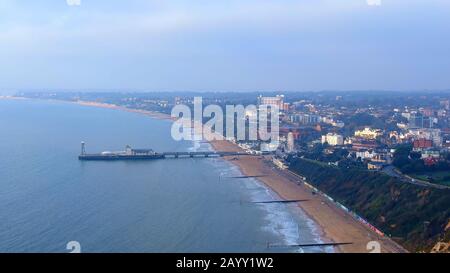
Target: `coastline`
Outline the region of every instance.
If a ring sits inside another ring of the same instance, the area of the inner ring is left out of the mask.
[[[95,102],[85,101],[75,101],[77,102],[72,102],[79,105],[103,108],[120,110],[135,113],[142,114],[154,118],[166,120],[174,120],[170,115],[154,111],[142,110],[137,109],[133,109],[122,106],[120,106],[113,104]]]
[[[258,177],[257,180],[270,189],[283,199],[307,199],[308,201],[297,204],[303,212],[314,222],[317,227],[320,238],[328,242],[351,242],[354,244],[335,247],[335,252],[368,253],[367,243],[371,241],[379,241],[381,248],[381,252],[404,252],[404,249],[388,238],[380,236],[361,223],[357,221],[347,213],[330,202],[323,196],[316,194],[312,194],[311,190],[298,180],[300,179],[287,171],[280,170],[274,167],[267,157],[244,156],[237,159],[224,157],[224,159],[237,166],[243,175],[252,176],[258,176],[263,175],[263,177]],[[53,100],[60,102],[66,102],[73,103],[84,106],[113,109],[146,115],[153,118],[167,120],[174,120],[170,115],[152,111],[132,109],[112,104],[84,101],[71,101]],[[227,151],[242,151],[240,147],[235,144],[225,140],[213,140],[209,142],[214,150]],[[11,99],[22,99],[13,96]]]
[[[312,194],[311,190],[304,185],[296,176],[286,171],[280,170],[274,167],[267,157],[248,157],[240,157],[237,161],[230,158],[226,159],[238,166],[243,174],[248,176],[261,175],[258,179],[282,198],[287,200],[292,199],[307,199],[308,201],[297,204],[302,210],[320,229],[319,235],[324,239],[336,242],[351,242],[354,244],[340,246],[336,248],[337,252],[352,253],[368,253],[367,243],[374,241],[379,241],[381,248],[381,252],[404,252],[404,249],[388,238],[381,237],[364,225],[356,220],[346,212],[336,206],[323,196],[316,194]],[[211,144],[216,150],[233,151],[239,151],[241,147],[226,141],[212,141]]]

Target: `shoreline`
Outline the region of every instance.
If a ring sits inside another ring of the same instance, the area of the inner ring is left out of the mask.
[[[388,238],[380,236],[373,231],[356,220],[350,215],[323,196],[316,194],[312,194],[312,191],[304,185],[300,179],[291,173],[275,168],[267,157],[247,157],[243,156],[236,160],[229,158],[227,160],[238,166],[242,173],[249,176],[260,175],[264,176],[257,179],[272,190],[283,199],[308,199],[309,201],[297,204],[303,212],[318,226],[321,238],[335,242],[351,242],[354,244],[336,247],[337,252],[363,253],[367,253],[367,243],[374,241],[380,242],[382,252],[405,252],[403,248]],[[211,141],[212,145],[216,150],[235,151],[241,150],[237,145],[223,141]]]
[[[317,233],[321,240],[344,243],[352,242],[353,244],[334,247],[334,252],[355,253],[368,253],[367,244],[372,241],[380,242],[381,252],[406,252],[403,248],[388,238],[380,236],[358,221],[324,197],[318,194],[312,194],[311,190],[302,183],[298,177],[287,171],[280,170],[274,167],[267,156],[256,157],[252,156],[244,156],[237,159],[226,157],[222,158],[237,167],[242,174],[248,176],[256,176],[265,175],[255,179],[274,192],[281,198],[286,200],[293,199],[306,199],[309,201],[300,203],[297,205],[311,221],[312,220],[317,228]],[[49,101],[66,102],[85,106],[119,110],[145,115],[154,118],[164,120],[175,120],[170,115],[158,112],[145,110],[133,109],[122,106],[111,104],[87,101],[46,100]],[[237,152],[242,150],[239,146],[226,140],[214,140],[208,141],[214,150]],[[12,97],[4,99],[24,99],[19,97]]]
[[[140,114],[152,117],[153,118],[165,120],[174,120],[170,115],[154,111],[136,109],[128,108],[123,106],[119,106],[114,104],[103,103],[87,101],[73,101],[75,102],[70,102],[72,103],[84,106],[96,107],[101,108],[112,109],[124,111],[134,113]],[[62,101],[60,100],[54,100],[57,101]]]
[[[299,206],[297,205],[293,208],[286,208],[286,211],[295,215],[293,216],[302,218],[305,222],[310,232],[313,237],[313,241],[303,241],[300,243],[320,243],[333,242],[331,239],[326,237],[323,228],[306,212]],[[286,200],[281,195],[272,188],[262,181],[257,177],[250,178],[261,187],[265,189],[272,199],[269,200]],[[231,157],[223,157],[218,159],[220,159],[234,168],[240,173],[238,174],[244,176],[246,175],[243,171],[240,165],[233,163],[236,161]],[[323,248],[324,253],[337,253],[342,252],[335,246],[328,246]],[[211,142],[207,142],[210,149],[216,151],[216,149]],[[326,248],[333,248],[332,252],[326,250]]]

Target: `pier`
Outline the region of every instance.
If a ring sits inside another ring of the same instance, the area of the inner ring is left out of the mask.
[[[79,160],[90,161],[106,161],[129,160],[147,160],[164,159],[193,158],[208,158],[232,156],[236,157],[239,156],[260,156],[269,153],[253,154],[242,152],[211,151],[185,152],[156,152],[151,149],[133,149],[127,145],[125,151],[112,152],[104,151],[106,152],[96,153],[92,154],[86,153],[85,147],[85,143],[82,141],[81,148],[81,153],[78,158]]]

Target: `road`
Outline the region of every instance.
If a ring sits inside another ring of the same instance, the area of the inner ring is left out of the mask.
[[[450,187],[443,185],[436,184],[425,181],[412,178],[404,174],[397,170],[394,166],[390,165],[384,168],[383,167],[382,172],[390,176],[395,177],[402,181],[406,183],[409,183],[415,185],[426,187],[430,187],[438,189],[450,189]]]

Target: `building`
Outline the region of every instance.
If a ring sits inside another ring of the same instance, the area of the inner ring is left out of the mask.
[[[400,115],[403,117],[409,120],[411,116],[411,113],[407,112],[404,112]]]
[[[325,123],[331,125],[335,127],[342,128],[345,126],[345,123],[341,121],[335,120],[333,119],[335,118],[329,117],[322,117],[321,119],[323,123]]]
[[[375,151],[371,150],[358,150],[360,151],[355,151],[355,156],[356,158],[360,158],[362,160],[370,160],[374,158],[377,154]]]
[[[341,121],[334,121],[332,124],[332,126],[340,128],[343,128],[345,125],[345,123]]]
[[[383,164],[378,162],[369,162],[367,166],[368,168],[368,170],[373,170],[378,171],[382,169],[383,168]]]
[[[285,107],[284,99],[284,95],[278,95],[274,97],[265,97],[261,95],[258,98],[258,106],[261,105],[277,106],[280,110],[283,110]]]
[[[393,131],[389,132],[389,136],[388,134],[389,139],[397,141],[399,140],[399,133],[396,131]]]
[[[320,123],[321,117],[317,115],[309,114],[294,114],[289,116],[290,121],[294,123],[298,123],[304,125],[308,125]]]
[[[428,158],[439,159],[440,157],[440,152],[435,150],[426,150],[421,153],[421,159],[430,159]]]
[[[408,125],[404,123],[397,123],[397,127],[404,130],[408,128]]]
[[[356,140],[353,140],[351,141],[352,149],[356,151],[364,150],[373,149],[377,148],[378,145],[377,144],[374,140],[369,140],[360,139]]]
[[[423,114],[419,113],[411,113],[408,120],[408,128],[412,129],[423,128],[432,128],[433,126],[433,118],[429,116],[424,116]]]
[[[322,117],[322,122],[328,124],[332,125],[332,124],[334,121],[332,117],[325,116],[327,117]]]
[[[419,151],[425,149],[427,149],[433,147],[433,143],[432,140],[422,138],[420,139],[414,140],[413,145],[413,150],[415,151]]]
[[[375,139],[380,136],[382,135],[382,131],[378,129],[372,129],[368,127],[367,127],[362,130],[359,130],[355,131],[354,135],[357,137],[363,138],[366,139]]]
[[[371,162],[376,163],[386,164],[390,164],[392,163],[392,159],[389,154],[390,153],[384,152],[378,152],[371,158]]]
[[[425,165],[428,166],[432,166],[438,163],[439,161],[439,159],[434,157],[428,157],[423,159]]]
[[[440,106],[444,107],[445,110],[450,110],[450,101],[448,100],[441,100],[440,102]]]
[[[327,135],[323,135],[321,140],[322,144],[327,143],[332,146],[336,146],[343,145],[344,143],[343,136],[338,134],[328,133]]]
[[[418,140],[422,139],[431,140],[433,144],[433,146],[437,147],[441,147],[443,142],[440,129],[419,128],[417,129],[410,129],[409,132],[410,135],[413,139]]]
[[[287,138],[289,133],[292,133],[294,140],[298,140],[300,138],[302,131],[299,130],[301,129],[290,127],[281,127],[279,130],[280,135],[285,135],[287,140]]]
[[[283,170],[287,169],[288,167],[284,162],[279,159],[278,159],[274,157],[273,156],[272,160],[274,164],[274,165]]]
[[[295,149],[294,134],[291,132],[289,132],[287,136],[287,152],[289,152],[289,153],[294,151]]]
[[[430,108],[425,108],[421,110],[421,113],[426,117],[430,117],[434,115],[434,111]]]

